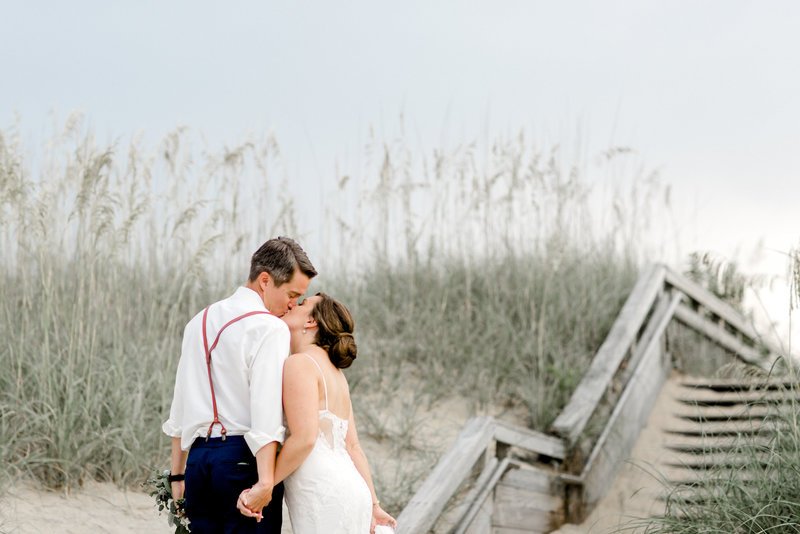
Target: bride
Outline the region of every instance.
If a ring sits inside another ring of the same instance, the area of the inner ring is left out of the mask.
[[[357,348],[353,338],[353,318],[345,306],[322,292],[306,299],[283,317],[290,329],[292,354],[284,364],[283,395],[284,411],[290,434],[277,457],[275,467],[275,484],[285,479],[285,496],[294,534],[340,533],[365,534],[373,532],[376,525],[396,525],[396,521],[381,508],[374,489],[367,460],[358,440],[347,380],[341,370],[350,366],[356,356]]]

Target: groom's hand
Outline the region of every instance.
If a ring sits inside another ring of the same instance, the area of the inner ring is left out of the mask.
[[[184,517],[184,506],[179,507],[177,504],[177,500],[184,498],[185,494],[185,481],[176,481],[171,483],[171,487],[172,495],[173,499],[176,504],[177,515],[180,517]]]
[[[171,490],[173,499],[176,501],[179,499],[184,497],[185,491],[185,483],[182,479],[181,481],[177,481],[171,482]]]
[[[237,507],[244,516],[251,517],[255,517],[258,522],[263,518],[262,509],[270,503],[272,495],[272,486],[257,482],[252,488],[246,489],[241,493],[237,502]]]
[[[249,488],[242,491],[237,501],[237,508],[241,513],[247,517],[255,517],[258,523],[263,517],[261,513],[255,511],[250,509],[247,505],[247,495],[250,491],[250,488]]]

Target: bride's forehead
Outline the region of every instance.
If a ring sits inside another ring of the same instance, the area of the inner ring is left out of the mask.
[[[316,303],[320,301],[322,297],[321,297],[317,295],[312,295],[314,296],[309,296],[304,298],[301,303],[301,304],[312,305],[316,305]]]

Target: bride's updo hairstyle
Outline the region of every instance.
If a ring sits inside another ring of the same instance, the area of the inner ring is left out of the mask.
[[[341,369],[350,367],[357,354],[357,348],[353,335],[354,322],[351,313],[343,304],[323,293],[316,293],[322,299],[317,302],[310,315],[316,322],[318,327],[315,344],[325,350],[334,366]]]

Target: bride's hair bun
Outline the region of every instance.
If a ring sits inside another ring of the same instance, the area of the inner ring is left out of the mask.
[[[352,334],[348,333],[344,333],[338,336],[328,351],[331,362],[338,368],[349,368],[357,355],[357,347]]]
[[[327,352],[331,362],[338,368],[344,369],[350,367],[357,355],[357,347],[353,335],[353,318],[348,309],[341,303],[323,293],[317,293],[322,299],[315,305],[311,314],[318,327],[315,343]]]

